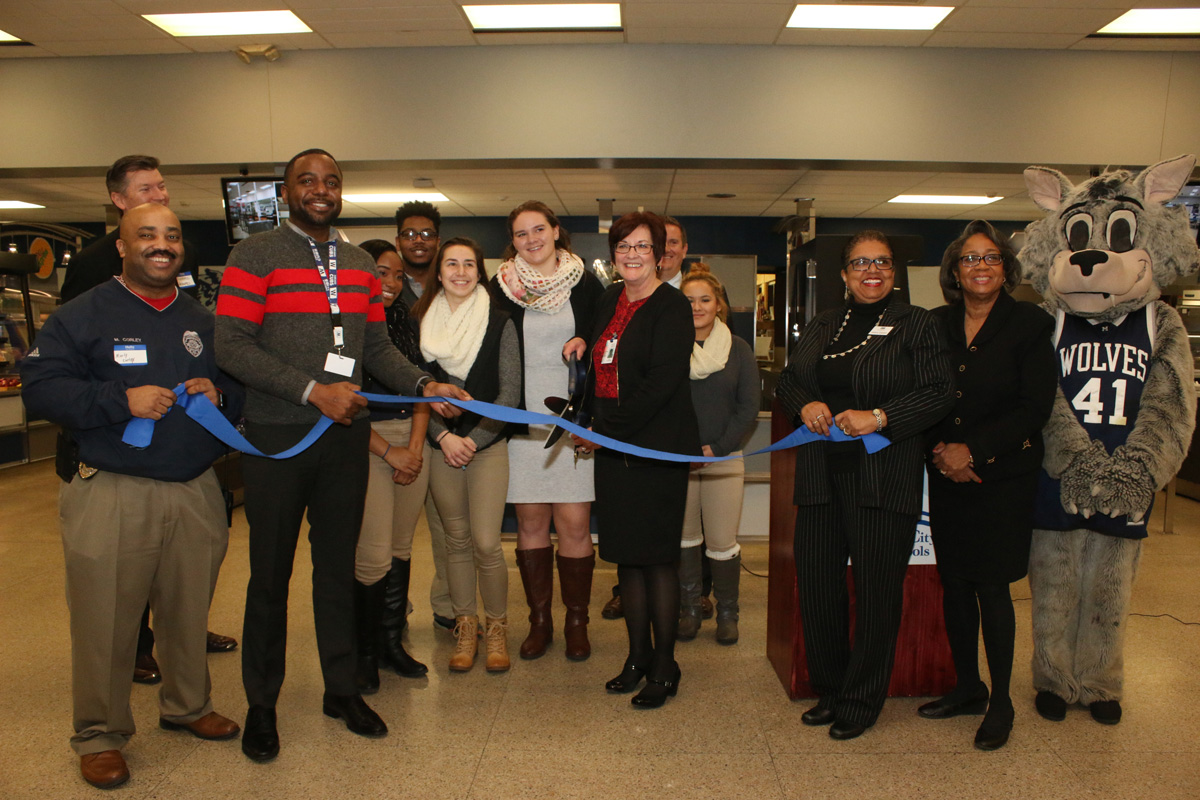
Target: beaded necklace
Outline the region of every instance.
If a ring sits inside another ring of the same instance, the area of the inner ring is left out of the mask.
[[[824,354],[820,357],[825,360],[846,356],[864,346],[870,340],[870,331],[867,336],[863,341],[844,351],[838,353]],[[839,338],[850,319],[853,308],[848,308],[845,316],[835,335],[830,341],[830,345],[838,341]],[[881,312],[872,330],[882,321],[885,312]]]

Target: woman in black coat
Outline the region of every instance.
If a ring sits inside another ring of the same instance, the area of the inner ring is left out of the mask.
[[[973,221],[945,252],[939,277],[947,304],[934,312],[945,329],[957,378],[955,408],[930,434],[930,524],[942,583],[944,616],[957,675],[956,688],[947,696],[922,706],[918,713],[932,719],[987,712],[975,738],[975,747],[992,751],[1006,744],[1015,717],[1009,695],[1016,622],[1008,584],[1026,576],[1030,550],[1034,498],[1043,452],[1041,431],[1050,414],[1058,383],[1051,340],[1054,319],[1035,305],[1014,301],[1008,293],[1020,281],[1020,269],[1013,250],[987,221]],[[981,624],[991,681],[991,697],[978,672],[978,641]]]
[[[796,424],[833,439],[803,446],[797,449],[795,558],[809,676],[820,702],[801,717],[807,725],[831,725],[829,735],[836,739],[854,739],[875,723],[887,695],[902,608],[903,584],[922,501],[924,432],[945,414],[952,402],[952,377],[940,327],[930,313],[893,298],[893,254],[884,234],[866,230],[852,237],[844,252],[842,276],[847,286],[847,305],[818,315],[803,331],[778,384],[777,395]],[[852,560],[856,598],[856,634],[851,649],[846,574],[847,556]],[[869,455],[856,437],[880,431],[892,444]]]
[[[689,303],[678,290],[660,282],[655,268],[665,249],[665,226],[657,215],[640,212],[618,218],[608,233],[612,259],[624,282],[609,288],[600,300],[587,352],[591,359],[591,403],[594,431],[631,444],[662,451],[700,456],[701,450],[698,427],[692,404],[689,371],[695,333]],[[673,657],[681,596],[678,580],[679,540],[685,509],[690,464],[652,460],[599,448],[595,465],[596,507],[601,558],[617,564],[630,648],[622,673],[605,684],[608,692],[631,692],[645,675],[648,684],[632,701],[636,707],[656,708],[676,693],[681,673]],[[576,440],[585,451],[593,448],[587,441]],[[583,347],[577,338],[567,348]]]

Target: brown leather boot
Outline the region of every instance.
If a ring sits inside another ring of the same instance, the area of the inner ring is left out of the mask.
[[[589,618],[588,609],[595,562],[595,554],[580,558],[567,558],[558,553],[557,561],[562,599],[567,610],[564,625],[564,637],[566,645],[566,657],[571,660],[586,660],[589,656],[591,651],[587,633]]]
[[[493,618],[487,617],[485,632],[486,656],[486,671],[491,672],[501,672],[509,670],[511,665],[508,651],[507,638],[507,621],[506,617]]]
[[[465,615],[457,617],[454,632],[457,641],[455,650],[449,662],[449,670],[461,672],[469,671],[473,665],[477,649],[478,617]]]
[[[528,635],[520,646],[519,652],[522,659],[535,659],[542,656],[553,638],[551,608],[553,584],[553,547],[516,550],[516,559],[530,612],[529,616],[530,628]]]

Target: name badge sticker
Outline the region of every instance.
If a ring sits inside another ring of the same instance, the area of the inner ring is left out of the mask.
[[[114,345],[114,362],[123,366],[139,366],[148,364],[148,353],[147,346],[143,344],[132,344],[128,345]]]
[[[176,279],[178,288],[190,288],[196,286],[196,282],[193,276],[190,272],[182,272],[178,274]]]
[[[352,377],[354,370],[356,361],[355,359],[342,356],[336,353],[328,353],[324,367],[325,371],[335,374],[347,377]]]
[[[894,326],[889,326],[877,325],[871,329],[868,335],[871,336],[887,336],[892,331]]]
[[[612,363],[615,358],[617,346],[617,338],[611,338],[606,342],[604,351],[602,356],[601,363],[606,365]]]

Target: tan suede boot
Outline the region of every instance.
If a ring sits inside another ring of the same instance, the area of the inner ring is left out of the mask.
[[[454,632],[457,641],[455,650],[449,662],[450,671],[462,672],[469,671],[473,665],[477,648],[478,617],[465,615],[457,617]]]
[[[490,672],[501,672],[509,670],[511,664],[508,652],[507,633],[507,617],[493,618],[488,616],[485,630],[486,652],[486,669]]]

